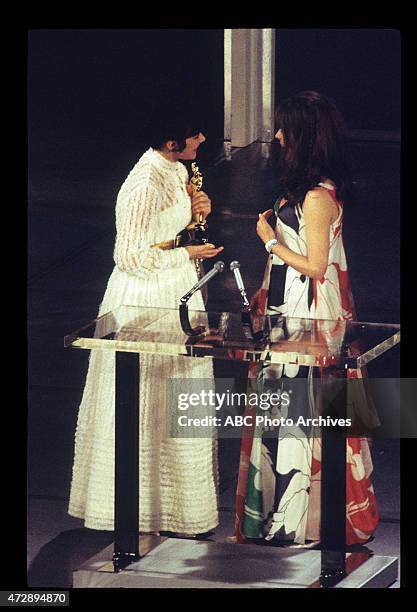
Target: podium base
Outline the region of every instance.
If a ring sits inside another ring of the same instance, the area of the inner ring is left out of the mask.
[[[73,573],[73,588],[282,588],[320,588],[321,552],[316,550],[268,547],[166,538],[155,536],[142,536],[140,544],[140,553],[146,555],[139,562],[131,564],[124,570],[114,574],[112,559],[113,545],[106,548]],[[385,588],[397,580],[398,562],[397,557],[371,556],[358,566],[355,562],[346,564],[356,568],[332,588]],[[352,555],[362,553],[349,553],[347,559]]]

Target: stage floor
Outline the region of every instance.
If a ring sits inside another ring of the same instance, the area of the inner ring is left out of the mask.
[[[156,536],[141,536],[140,550],[144,557],[121,572],[114,574],[112,561],[113,545],[108,546],[73,573],[73,588],[298,588],[320,588],[319,581],[321,551],[301,548],[281,548],[266,546],[220,543],[216,542],[161,538]],[[365,553],[348,553],[347,558],[347,571],[355,567],[335,588],[386,588],[396,580],[398,569],[398,558],[374,555],[359,565]]]

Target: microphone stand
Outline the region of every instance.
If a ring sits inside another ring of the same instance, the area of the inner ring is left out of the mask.
[[[238,261],[233,261],[230,265],[230,270],[233,271],[238,288],[241,295],[243,306],[241,313],[241,317],[243,332],[245,336],[248,340],[262,341],[265,337],[265,330],[263,329],[256,332],[254,331],[250,305],[240,272],[240,265]]]
[[[243,332],[246,338],[251,340],[255,340],[255,333],[253,327],[251,316],[251,312],[250,307],[244,306],[241,312],[241,317]]]
[[[192,327],[189,319],[188,306],[187,302],[182,300],[179,306],[179,310],[181,326],[183,331],[189,336],[199,336],[203,334],[205,330],[205,326],[199,326],[195,328]]]
[[[220,261],[215,264],[211,270],[196,283],[185,295],[181,297],[180,302],[179,309],[180,321],[182,329],[188,336],[199,336],[204,333],[206,328],[203,326],[192,327],[189,320],[188,301],[195,292],[205,286],[210,279],[218,273],[224,271],[224,263]]]

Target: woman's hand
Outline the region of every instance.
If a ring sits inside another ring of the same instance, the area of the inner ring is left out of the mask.
[[[207,259],[212,258],[219,254],[225,248],[222,246],[215,249],[215,245],[210,243],[202,245],[193,245],[185,247],[188,252],[190,259]]]
[[[192,196],[192,214],[194,220],[199,220],[200,213],[204,221],[211,212],[211,201],[205,192],[201,191]]]
[[[276,238],[275,233],[273,229],[269,224],[267,220],[273,212],[271,208],[259,214],[259,218],[256,229],[258,235],[265,244],[270,240]]]

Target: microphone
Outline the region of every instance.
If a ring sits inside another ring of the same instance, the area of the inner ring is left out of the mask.
[[[233,271],[237,285],[241,295],[244,307],[248,309],[250,305],[247,297],[243,281],[240,271],[240,263],[237,261],[232,261],[230,264],[230,270]]]
[[[223,272],[224,268],[224,262],[220,261],[214,264],[213,268],[200,279],[181,299],[181,304],[186,304],[193,294],[200,289],[213,277],[218,273]]]

